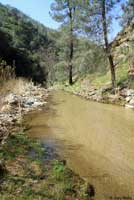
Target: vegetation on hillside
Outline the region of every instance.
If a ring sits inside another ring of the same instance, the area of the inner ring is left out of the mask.
[[[70,54],[68,49],[69,47],[68,38],[66,33],[67,29],[63,27],[57,31],[51,30],[45,27],[41,24],[33,20],[16,9],[9,6],[4,6],[0,3],[0,22],[1,26],[0,31],[0,37],[1,41],[0,46],[0,57],[6,61],[8,65],[15,66],[16,75],[31,78],[36,82],[41,82],[39,83],[47,82],[48,84],[52,84],[56,81],[63,81],[67,80],[69,71],[68,64],[68,58]],[[79,75],[97,71],[105,71],[106,65],[105,55],[102,47],[99,47],[91,41],[84,37],[75,35],[74,38],[73,57],[72,61],[73,68],[72,72],[72,76],[79,76]]]
[[[103,1],[103,5],[96,1],[88,2],[69,0],[71,1],[54,1],[51,7],[51,15],[55,20],[60,22],[61,24],[60,28],[56,31],[48,28],[27,16],[15,8],[14,8],[0,4],[0,49],[0,56],[1,60],[5,60],[7,64],[14,68],[17,76],[23,76],[38,82],[50,85],[52,85],[56,82],[65,82],[69,79],[70,85],[78,79],[88,75],[89,79],[98,75],[98,79],[106,75],[110,68],[111,74],[108,81],[111,81],[113,88],[118,82],[119,78],[116,72],[118,67],[125,65],[127,70],[129,66],[128,61],[134,56],[130,55],[127,57],[131,58],[123,60],[126,56],[124,52],[123,59],[119,59],[122,54],[122,50],[116,50],[117,48],[110,44],[108,40],[109,30],[112,22],[111,19],[111,11],[114,12],[115,5],[117,5],[118,1]],[[133,4],[130,0],[122,6],[123,12],[122,19],[122,26],[124,27],[133,23]],[[130,11],[132,12],[126,12],[126,9]],[[127,33],[127,34],[129,38],[129,33]],[[130,43],[129,46],[133,46]],[[129,42],[128,40],[126,46]]]
[[[117,21],[117,14],[114,13],[116,6],[120,6],[121,1],[114,0],[110,1],[109,0],[97,1],[77,1],[69,0],[61,1],[55,0],[51,7],[51,14],[53,18],[57,21],[61,23],[62,34],[64,38],[60,41],[64,47],[64,59],[62,63],[64,66],[64,70],[69,76],[69,84],[72,85],[74,74],[77,77],[81,77],[81,73],[79,74],[78,68],[82,68],[81,69],[82,74],[87,74],[98,73],[98,67],[103,77],[103,73],[107,74],[109,70],[111,74],[109,81],[111,80],[111,84],[113,89],[117,86],[120,78],[118,77],[116,72],[117,64],[120,66],[124,65],[124,61],[120,60],[120,64],[118,58],[122,52],[120,51],[116,57],[118,59],[115,59],[115,50],[109,41],[109,35],[114,27],[112,27],[113,19]],[[123,32],[125,32],[125,25],[133,26],[134,8],[133,1],[129,0],[122,5],[122,9],[123,13],[121,17],[122,22]],[[83,42],[83,37],[87,45],[88,43],[93,45],[88,45],[87,49],[81,48],[84,53],[81,60],[81,53],[79,44]],[[84,55],[88,56],[89,51],[92,52],[90,59],[86,60]],[[128,59],[125,59],[126,65],[126,71],[128,70],[130,63],[129,65]],[[75,62],[76,51],[80,59]],[[132,53],[128,52],[128,56],[131,60],[133,56]],[[128,39],[127,44],[131,50],[132,48],[132,44],[130,44]],[[96,59],[94,59],[94,53],[96,50]],[[125,24],[125,21],[129,21],[129,23]],[[85,65],[88,70],[85,71]],[[133,64],[131,64],[131,68],[133,68]],[[128,38],[130,33],[128,32]],[[77,66],[74,65],[77,63]],[[103,62],[103,68],[102,64]],[[64,74],[64,72],[61,73]]]
[[[33,80],[41,83],[47,79],[48,65],[52,65],[55,60],[56,53],[55,42],[49,34],[52,31],[45,27],[41,24],[33,20],[21,12],[16,9],[9,6],[3,6],[1,3],[0,6],[0,57],[5,60],[9,64],[12,66],[15,65],[16,67],[16,76],[23,76],[34,79]]]

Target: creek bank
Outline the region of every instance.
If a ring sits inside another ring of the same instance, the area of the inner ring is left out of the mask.
[[[88,184],[72,171],[67,167],[66,162],[61,160],[58,156],[54,158],[51,154],[52,150],[48,152],[46,147],[38,141],[30,139],[24,132],[18,132],[20,133],[10,135],[6,141],[0,149],[0,159],[4,159],[4,167],[1,173],[0,198],[0,199],[9,200],[9,199],[14,200],[25,200],[23,199],[30,200],[59,200],[57,199],[66,200],[73,200],[75,199],[80,200],[89,199],[89,193],[91,196],[91,186]]]
[[[134,109],[134,90],[130,89],[124,88],[123,89],[117,88],[115,94],[112,94],[111,89],[107,88],[103,88],[99,89],[93,89],[86,91],[74,92],[74,94],[84,97],[87,99],[103,103],[105,103],[119,105]]]
[[[54,89],[61,89],[65,91],[70,92],[81,97],[83,97],[87,99],[88,100],[94,101],[102,103],[118,105],[123,106],[127,108],[129,108],[134,109],[134,91],[133,89],[129,89],[126,87],[119,87],[115,89],[115,93],[113,94],[111,87],[104,87],[100,88],[90,87],[86,88],[88,87],[79,86],[78,88],[74,86],[70,86],[67,84],[65,85],[59,86],[59,85],[54,86]]]
[[[38,109],[45,105],[47,103],[46,100],[48,96],[48,90],[45,89],[39,86],[35,86],[31,83],[28,83],[24,89],[22,90],[24,91],[19,91],[19,93],[9,92],[1,98],[0,120],[0,142],[3,142],[9,135],[15,128],[16,130],[16,125],[19,125],[21,122],[23,115],[28,113],[28,112],[38,108]]]
[[[30,199],[33,200],[65,200],[73,200],[75,199],[80,200],[89,199],[89,196],[93,196],[92,187],[67,167],[66,162],[67,161],[63,161],[56,155],[55,150],[43,144],[39,141],[30,139],[25,132],[25,127],[23,127],[22,122],[23,115],[35,109],[40,109],[45,106],[47,100],[48,94],[48,90],[44,89],[39,86],[34,86],[31,82],[22,91],[16,92],[9,92],[1,98],[0,121],[0,138],[1,142],[0,147],[0,199],[9,200],[9,199],[18,200]]]

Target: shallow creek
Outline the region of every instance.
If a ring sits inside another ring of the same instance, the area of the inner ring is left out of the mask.
[[[97,103],[88,101],[79,97],[60,91],[52,93],[49,103],[46,111],[37,111],[30,114],[25,118],[26,123],[30,126],[28,133],[31,137],[39,138],[47,144],[55,148],[58,153],[62,158],[67,160],[68,166],[91,183],[95,189],[95,200],[110,200],[108,199],[117,200],[129,200],[134,199],[134,111],[116,106]]]

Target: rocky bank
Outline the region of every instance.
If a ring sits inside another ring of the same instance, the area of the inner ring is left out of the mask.
[[[125,88],[123,89],[121,89],[117,88],[115,94],[112,94],[109,88],[104,88],[98,89],[92,88],[88,90],[82,90],[78,92],[74,92],[74,94],[84,97],[87,99],[103,103],[107,103],[112,104],[124,106],[127,108],[131,108],[134,109],[134,90]]]
[[[16,124],[20,124],[21,120],[23,115],[36,108],[39,108],[47,103],[46,100],[48,96],[48,91],[45,89],[39,86],[34,86],[32,82],[30,83],[25,84],[25,89],[24,87],[22,91],[16,92],[8,91],[8,93],[2,96],[1,97],[0,117],[0,142],[2,142],[7,138],[10,133],[11,135],[12,129],[16,129]]]

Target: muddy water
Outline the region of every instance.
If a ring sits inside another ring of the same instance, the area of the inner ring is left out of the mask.
[[[42,111],[30,114],[27,119],[27,122],[30,126],[29,135],[32,137],[36,137],[49,144],[55,147],[60,155],[67,160],[68,165],[77,173],[89,181],[95,188],[96,195],[95,200],[106,200],[110,199],[119,200],[134,199],[134,111],[115,106],[96,103],[88,101],[67,93],[61,92],[54,92],[51,97],[47,112]]]

